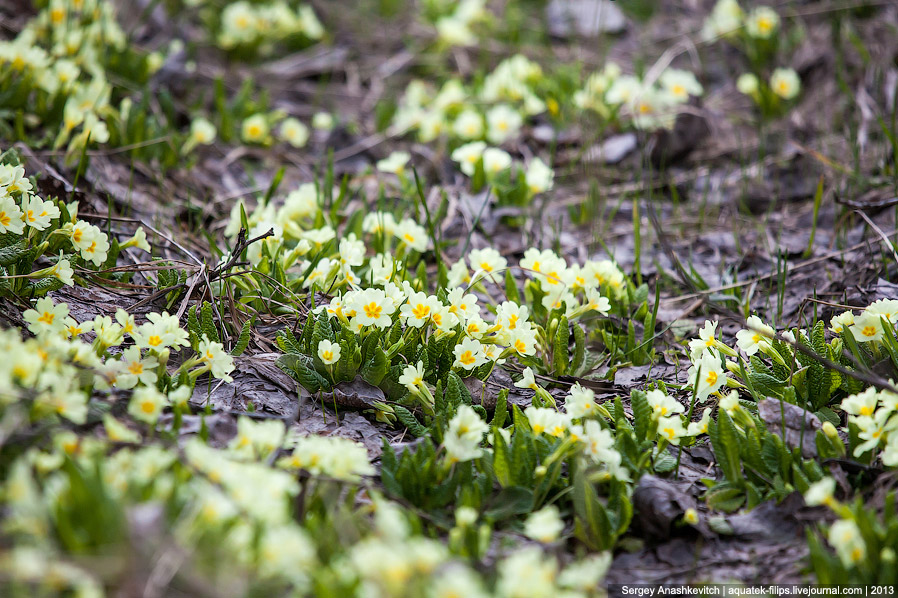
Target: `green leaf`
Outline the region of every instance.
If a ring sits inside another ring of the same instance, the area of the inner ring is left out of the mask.
[[[508,446],[500,433],[494,431],[493,471],[499,484],[503,487],[509,487],[512,483],[512,476]]]
[[[717,440],[716,444],[712,436],[712,446],[714,453],[727,480],[735,484],[741,484],[744,480],[741,469],[740,448],[740,437],[731,419],[725,410],[719,410],[715,436]]]
[[[299,354],[304,352],[301,348],[299,343],[289,328],[287,326],[279,332],[276,338],[276,342],[279,348],[285,353],[292,353]]]
[[[4,266],[8,266],[16,262],[28,253],[27,243],[24,239],[12,245],[6,247],[0,248],[0,265]]]
[[[378,386],[386,375],[389,368],[389,363],[383,348],[378,345],[374,348],[372,357],[366,362],[361,371],[361,377],[371,385]]]
[[[249,343],[251,336],[251,332],[255,319],[255,314],[250,319],[245,322],[235,345],[231,352],[231,356],[239,356],[245,351]]]
[[[553,352],[554,370],[556,375],[560,376],[566,374],[569,362],[569,351],[568,346],[570,333],[568,320],[566,316],[562,316],[559,322],[554,341]]]
[[[407,427],[410,433],[417,437],[421,437],[426,434],[427,430],[424,426],[420,424],[414,415],[406,408],[397,404],[393,409],[397,419]]]
[[[508,300],[512,301],[519,304],[521,303],[521,299],[517,284],[513,276],[510,268],[505,270],[505,290]]]
[[[581,369],[585,361],[586,349],[586,337],[583,329],[579,324],[575,324],[573,327],[575,345],[570,368],[572,376],[582,374]]]
[[[509,388],[504,388],[500,390],[497,399],[494,414],[490,424],[494,429],[503,427],[507,418],[508,410],[508,400]]]
[[[504,487],[489,503],[497,505],[487,509],[484,513],[484,517],[493,521],[501,521],[517,515],[528,513],[532,510],[534,501],[533,492],[528,488],[517,486]]]
[[[221,340],[217,329],[214,323],[214,316],[213,305],[209,302],[204,301],[202,305],[200,314],[201,320],[200,320],[202,335],[206,337],[210,341],[221,342]]]
[[[593,485],[588,482],[587,477],[580,467],[574,474],[573,493],[573,502],[575,515],[576,535],[592,550],[599,551],[611,548],[613,543],[610,523],[607,512],[600,501]]]
[[[640,390],[633,390],[631,393],[631,405],[634,417],[634,425],[636,436],[639,441],[647,440],[648,432],[650,428],[653,411],[647,400],[646,393]]]
[[[306,390],[313,394],[322,389],[326,390],[330,390],[331,385],[328,381],[311,367],[310,359],[306,355],[292,354],[286,354],[277,358],[275,363],[279,368],[299,382]]]

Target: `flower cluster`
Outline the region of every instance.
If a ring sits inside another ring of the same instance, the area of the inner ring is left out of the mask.
[[[578,90],[573,97],[574,102],[580,109],[593,111],[606,120],[628,118],[637,129],[652,130],[663,128],[672,128],[679,106],[689,102],[690,97],[700,97],[704,92],[703,87],[692,72],[669,67],[654,80],[641,79],[635,76],[622,74],[620,67],[614,63],[608,63],[602,70],[591,74],[586,80],[582,89]]]
[[[244,49],[262,47],[264,53],[270,52],[275,43],[285,41],[295,37],[303,37],[309,40],[320,40],[325,32],[312,7],[306,4],[301,4],[294,9],[287,2],[277,1],[265,4],[240,0],[227,5],[220,13],[220,28],[215,39],[220,47],[228,50],[237,48]]]

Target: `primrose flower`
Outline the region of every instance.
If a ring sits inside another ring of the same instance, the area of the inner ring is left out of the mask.
[[[376,168],[380,171],[398,175],[402,174],[405,170],[406,165],[412,156],[408,152],[400,151],[394,151],[387,158],[380,160],[376,163]]]
[[[524,413],[527,417],[534,434],[545,434],[556,437],[560,437],[569,427],[569,420],[566,416],[551,408],[534,407],[530,406],[525,409]]]
[[[23,314],[24,320],[29,324],[28,329],[36,335],[43,333],[55,334],[63,331],[66,326],[65,320],[69,313],[68,306],[64,303],[55,304],[51,298],[47,297],[43,297],[37,301],[34,308],[26,310]]]
[[[758,6],[749,13],[746,18],[746,31],[751,37],[761,39],[768,39],[775,33],[779,26],[780,22],[779,15],[771,8],[767,6]]]
[[[667,417],[685,412],[685,408],[682,404],[660,390],[656,389],[646,393],[646,398],[650,407],[652,407],[654,416]]]
[[[533,371],[530,367],[526,367],[523,371],[521,380],[514,382],[514,386],[518,388],[536,390],[537,388],[537,383],[536,383]]]
[[[422,292],[414,292],[408,296],[408,301],[400,307],[400,315],[405,321],[406,325],[411,327],[420,328],[427,324],[431,321],[431,315],[438,302],[435,298],[428,295]]]
[[[129,403],[128,412],[134,419],[149,424],[155,424],[161,415],[163,410],[168,403],[167,397],[161,393],[152,386],[141,386],[136,389]]]
[[[123,249],[131,247],[136,247],[149,253],[151,250],[147,240],[146,233],[143,227],[138,227],[133,236],[124,242],[119,248]]]
[[[24,167],[4,164],[0,164],[0,189],[5,189],[8,194],[21,193],[28,193],[32,188],[31,181],[26,177]]]
[[[23,204],[22,211],[25,224],[37,230],[43,230],[49,227],[52,219],[59,217],[60,213],[54,202],[47,200],[47,202],[32,194]]]
[[[136,444],[141,442],[141,435],[137,432],[129,428],[110,414],[108,413],[103,416],[103,422],[107,437],[111,442]]]
[[[593,390],[583,387],[579,383],[575,383],[571,388],[565,400],[565,410],[568,415],[574,419],[586,417],[595,413],[598,411],[598,406],[595,401],[595,394]]]
[[[266,117],[262,114],[254,114],[243,121],[241,127],[241,137],[245,143],[263,144],[269,139],[269,125]]]
[[[233,381],[229,374],[235,369],[233,357],[225,351],[221,343],[214,341],[209,341],[204,335],[198,346],[198,351],[200,360],[211,372],[213,377],[229,382]],[[339,345],[337,353],[339,358]]]
[[[451,159],[459,164],[460,169],[466,176],[473,176],[475,172],[478,162],[482,159],[484,152],[487,148],[486,142],[481,141],[473,141],[473,142],[460,146],[453,151],[451,155]]]
[[[564,523],[561,518],[557,507],[550,505],[530,514],[524,524],[524,533],[527,537],[545,544],[553,543],[559,536],[564,528]]]
[[[687,431],[687,436],[695,436],[708,433],[708,428],[710,421],[711,408],[704,408],[701,419],[697,422],[691,422],[688,424]]]
[[[853,520],[844,519],[836,522],[831,526],[828,536],[828,541],[833,547],[845,567],[850,568],[863,560],[866,555],[866,545],[862,536],[859,528]]]
[[[875,387],[870,387],[860,393],[853,394],[843,399],[840,405],[841,409],[850,415],[861,416],[873,416],[879,401],[879,393]]]
[[[661,417],[658,421],[658,435],[665,440],[674,445],[679,445],[681,438],[687,436],[688,432],[683,426],[680,416],[676,415],[669,417]]]
[[[743,12],[736,0],[718,0],[711,13],[704,25],[702,32],[702,39],[706,41],[712,40],[718,37],[730,35],[742,26]]]
[[[487,128],[488,126],[487,137],[490,142],[498,145],[517,136],[523,121],[521,115],[513,108],[505,104],[500,104],[490,109],[486,114]]]
[[[497,280],[493,277],[493,273],[507,268],[507,260],[496,250],[492,248],[486,248],[484,249],[477,249],[471,250],[468,257],[472,268],[486,274],[484,277],[489,279],[492,283]],[[475,273],[475,279],[477,278]]]
[[[690,356],[693,361],[698,361],[706,350],[713,350],[716,346],[716,334],[717,322],[713,322],[706,320],[705,324],[699,332],[699,338],[689,341]]]
[[[367,233],[375,235],[382,232],[386,235],[391,236],[393,235],[397,224],[394,217],[390,212],[371,212],[365,215],[362,225],[362,230]]]
[[[520,326],[510,333],[510,346],[516,353],[522,356],[530,356],[535,354],[536,350],[536,330],[531,327],[528,322],[525,326]]]
[[[322,339],[318,344],[317,353],[321,361],[326,365],[331,365],[339,361],[341,354],[341,348],[338,343],[334,343],[326,339]]]
[[[142,358],[140,348],[132,346],[124,350],[122,357],[122,361],[123,371],[117,376],[116,387],[123,389],[127,389],[134,388],[139,383],[149,386],[154,385],[157,379],[157,375],[154,369],[158,364],[157,360],[152,357]]]
[[[783,99],[788,100],[794,99],[799,94],[801,87],[800,79],[797,74],[793,69],[785,68],[776,68],[771,76],[770,83],[770,87],[775,94]]]
[[[12,233],[19,235],[23,233],[25,223],[23,217],[23,213],[15,201],[8,195],[0,196],[0,234]]]
[[[484,364],[487,360],[481,343],[474,339],[466,337],[453,350],[455,357],[453,367],[459,368],[460,367],[466,370],[471,370]]]
[[[312,127],[317,130],[324,131],[329,131],[333,130],[336,124],[334,116],[327,112],[318,112],[313,115],[312,122]]]
[[[510,168],[512,161],[510,154],[498,148],[491,148],[484,149],[482,157],[484,170],[487,177],[493,177]]]
[[[810,486],[804,495],[805,503],[809,506],[825,505],[830,506],[834,505],[834,495],[836,483],[833,477],[825,477]]]
[[[536,194],[550,190],[553,186],[554,178],[554,171],[539,158],[534,158],[529,164],[525,174],[525,181],[531,194]]]
[[[849,420],[858,426],[859,430],[858,437],[865,441],[854,448],[854,456],[859,457],[868,451],[878,447],[885,438],[888,433],[898,428],[898,416],[894,416],[889,410],[881,408],[875,412],[873,416],[854,416]]]
[[[477,110],[470,109],[466,109],[457,116],[453,124],[453,131],[456,136],[462,139],[469,140],[474,140],[479,139],[483,136],[484,130],[484,123],[483,118]]]
[[[692,72],[673,68],[664,71],[659,78],[659,82],[663,90],[669,94],[675,100],[680,103],[688,102],[690,96],[701,96],[704,90]]]
[[[705,402],[710,394],[717,392],[723,387],[726,381],[726,375],[722,367],[720,358],[717,354],[710,352],[705,352],[697,364],[693,364],[689,371],[689,387],[694,389],[696,382],[697,375],[701,376],[698,382],[696,397],[700,400]]]
[[[474,295],[466,293],[464,289],[459,286],[449,291],[447,298],[449,305],[449,311],[457,316],[461,319],[469,318],[479,314],[481,307],[477,302],[477,298]]]
[[[237,435],[230,441],[229,448],[239,454],[245,454],[261,459],[265,458],[282,446],[285,434],[284,424],[277,420],[263,420],[255,421],[249,417],[240,417],[237,422]]]
[[[429,238],[425,229],[413,220],[409,218],[405,218],[395,226],[394,235],[398,238],[411,249],[420,253],[426,251]]]
[[[882,316],[865,311],[861,315],[854,319],[854,323],[848,328],[858,342],[880,341],[884,332],[882,324]]]
[[[423,365],[423,361],[419,360],[416,365],[410,365],[406,366],[398,380],[400,384],[404,385],[410,392],[414,393],[419,391],[424,385],[424,380],[425,374]]]
[[[444,445],[451,462],[459,462],[471,460],[480,457],[483,451],[479,447],[484,434],[489,430],[489,426],[471,406],[461,405],[449,423],[444,438]]]
[[[898,300],[888,299],[880,299],[870,304],[863,312],[886,318],[892,324],[898,323]]]
[[[586,290],[586,303],[583,305],[584,309],[591,311],[595,311],[603,315],[607,315],[611,308],[611,305],[609,299],[603,296],[595,289],[590,288]]]
[[[439,18],[435,24],[439,38],[447,44],[453,46],[470,46],[476,44],[477,38],[468,26],[467,22],[453,16]]]
[[[837,334],[842,334],[846,328],[852,326],[855,320],[853,312],[850,310],[846,310],[831,319],[830,326],[831,331]]]
[[[188,140],[185,145],[191,145],[191,148],[197,145],[208,145],[215,141],[217,134],[217,130],[214,124],[204,118],[200,117],[192,120]]]
[[[737,340],[737,344],[748,356],[752,356],[765,345],[769,346],[769,340],[775,333],[773,328],[763,323],[758,316],[750,316],[747,320],[748,329],[739,331],[736,336]]]
[[[279,138],[296,148],[304,147],[308,141],[310,134],[309,128],[299,120],[290,116],[282,122],[279,128]]]
[[[749,95],[751,96],[757,93],[760,86],[759,78],[754,73],[744,73],[739,76],[736,82],[736,87],[739,92],[745,95]]]
[[[349,309],[355,311],[355,322],[364,326],[373,326],[383,329],[392,325],[391,315],[397,310],[392,298],[386,296],[385,292],[379,289],[369,288],[353,294],[352,299],[348,304]]]

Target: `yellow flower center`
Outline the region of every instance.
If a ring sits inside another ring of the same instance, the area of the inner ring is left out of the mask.
[[[146,400],[141,403],[140,407],[142,412],[146,414],[153,414],[156,410],[156,406],[154,402],[150,400]]]
[[[668,439],[674,439],[676,434],[674,428],[670,427],[668,427],[663,430]]]
[[[366,316],[372,319],[376,319],[380,318],[382,311],[382,307],[375,302],[371,302],[363,307]]]
[[[131,373],[135,375],[139,375],[143,373],[144,367],[142,363],[138,361],[129,364],[128,369]]]
[[[40,322],[46,323],[48,325],[52,325],[55,317],[55,314],[51,312],[44,312],[38,319],[39,323]]]
[[[868,416],[873,414],[873,408],[865,405],[861,407],[860,411],[860,415],[864,416]]]
[[[323,351],[321,355],[322,359],[325,361],[331,361],[333,358],[333,351]]]
[[[706,381],[709,386],[712,386],[717,382],[718,376],[717,372],[713,371],[712,371],[708,373],[706,380]]]
[[[430,308],[428,305],[419,303],[418,305],[413,308],[412,313],[417,319],[424,319],[428,317],[430,313]]]
[[[7,227],[10,225],[11,221],[11,217],[6,214],[5,212],[1,211],[0,212],[0,225]]]
[[[526,347],[527,349],[525,342],[520,339],[517,339],[514,343],[514,347],[519,353],[523,353],[526,352]]]
[[[476,360],[471,350],[468,350],[463,352],[461,356],[459,357],[459,361],[464,365],[469,365],[473,364]]]
[[[862,334],[867,337],[871,337],[875,336],[876,332],[876,328],[873,326],[864,326],[862,330]]]

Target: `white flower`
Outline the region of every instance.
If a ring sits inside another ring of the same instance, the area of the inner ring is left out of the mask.
[[[786,100],[790,100],[794,98],[799,94],[801,87],[801,83],[797,74],[793,69],[787,68],[776,68],[771,76],[770,83],[770,87],[776,95]]]
[[[687,429],[687,436],[697,436],[701,434],[705,434],[708,432],[708,428],[710,421],[711,408],[704,408],[701,419],[697,422],[689,422]]]
[[[312,127],[317,130],[326,131],[332,130],[335,126],[335,119],[330,113],[324,112],[318,112],[313,115],[312,122]]]
[[[846,310],[831,319],[830,328],[834,333],[839,334],[843,333],[844,329],[854,324],[854,315],[852,311]]]
[[[470,143],[460,146],[453,151],[451,155],[451,159],[459,164],[459,168],[465,175],[472,176],[475,172],[477,164],[481,159],[487,147],[486,143],[482,141],[475,141]]]
[[[395,227],[394,235],[401,240],[410,248],[416,251],[421,252],[426,251],[429,237],[424,227],[420,225],[410,218],[405,218],[399,223]]]
[[[545,544],[551,543],[558,539],[561,532],[564,528],[564,523],[561,518],[557,507],[550,505],[530,514],[524,524],[524,533],[527,537]]]
[[[892,324],[898,323],[898,300],[890,299],[880,299],[870,304],[863,312],[886,318]]]
[[[241,137],[245,143],[262,144],[268,140],[269,134],[269,126],[267,118],[262,114],[256,114],[247,118],[242,122],[241,129]]]
[[[753,356],[761,347],[769,345],[769,339],[772,338],[775,332],[773,328],[763,323],[758,316],[750,316],[747,320],[748,329],[739,331],[736,336],[738,347],[744,351],[749,356]]]
[[[450,17],[441,17],[435,24],[439,36],[441,40],[450,45],[457,46],[468,46],[473,45],[477,42],[477,38],[470,29],[467,23],[462,20],[452,16]]]
[[[699,338],[689,341],[690,356],[692,361],[696,361],[700,359],[703,353],[714,348],[716,343],[716,334],[717,322],[712,322],[707,319],[704,325],[699,332]]]
[[[680,403],[660,390],[656,389],[646,393],[646,398],[649,405],[653,410],[654,415],[660,417],[667,417],[685,412],[685,407]]]
[[[380,171],[398,175],[403,173],[406,165],[412,156],[408,152],[400,151],[394,151],[386,158],[381,160],[376,163],[376,168]]]
[[[487,128],[487,137],[490,142],[498,145],[516,137],[519,133],[523,120],[520,114],[513,108],[505,104],[500,104],[490,109],[486,114]]]
[[[571,418],[578,419],[591,415],[597,411],[597,406],[595,402],[595,393],[591,389],[582,387],[579,383],[575,383],[571,388],[568,395],[565,400],[565,411]]]
[[[5,191],[0,191],[0,234],[12,233],[18,235],[23,233],[25,223],[23,217],[23,213],[14,200],[8,195],[4,195]]]
[[[808,506],[829,505],[833,504],[834,495],[836,483],[833,477],[826,477],[810,486],[804,495],[805,502]]]
[[[507,260],[496,250],[492,248],[485,248],[471,250],[468,257],[472,268],[486,274],[486,278],[493,282],[497,280],[493,277],[493,273],[506,268],[507,264]]]
[[[65,329],[65,320],[69,313],[68,307],[65,303],[55,304],[51,298],[47,297],[43,297],[37,301],[34,308],[26,310],[23,314],[23,319],[29,324],[28,329],[36,335],[43,333],[58,333]]]
[[[487,362],[481,343],[474,339],[466,337],[452,350],[456,358],[452,366],[458,368],[460,367],[466,370],[471,370]]]
[[[339,361],[341,354],[341,346],[337,343],[333,343],[327,339],[323,339],[318,343],[317,354],[321,361],[326,365],[331,365]]]
[[[352,301],[348,302],[347,307],[355,312],[354,321],[363,326],[374,326],[380,328],[386,328],[393,324],[391,316],[397,309],[392,299],[386,295],[383,290],[370,288],[352,294]]]
[[[221,343],[214,341],[209,341],[204,335],[198,346],[198,352],[200,360],[211,372],[214,377],[229,382],[233,380],[229,375],[235,368],[232,356],[225,351]]]
[[[526,183],[530,192],[534,194],[540,193],[549,190],[553,187],[554,175],[554,171],[549,167],[539,158],[535,158],[529,163],[525,176]]]
[[[534,434],[545,434],[556,437],[562,436],[569,426],[569,418],[552,408],[539,408],[531,406],[525,409],[524,413],[527,417]]]
[[[861,315],[854,319],[854,324],[849,327],[849,330],[857,341],[861,342],[878,341],[882,338],[883,333],[882,316],[864,311]]]
[[[668,93],[678,102],[687,102],[690,96],[701,96],[703,92],[703,88],[692,72],[688,71],[670,68],[663,72],[659,78],[659,82],[664,90]]]
[[[843,564],[847,568],[851,568],[865,557],[866,553],[866,545],[862,536],[859,528],[853,520],[844,519],[836,522],[831,526],[828,536],[828,541],[832,545]]]
[[[726,381],[726,375],[721,365],[720,358],[715,352],[705,352],[698,363],[693,365],[689,371],[689,389],[695,388],[697,375],[702,376],[698,381],[696,396],[700,401],[706,401],[709,395],[718,391],[722,388]]]
[[[745,95],[752,95],[758,92],[760,84],[757,76],[752,73],[744,73],[739,76],[736,82],[737,91]]]
[[[842,410],[849,414],[857,416],[873,416],[879,401],[879,392],[875,387],[870,387],[860,393],[851,395],[842,400],[841,405]]]
[[[150,424],[154,424],[159,418],[163,410],[168,403],[167,397],[158,391],[152,386],[141,386],[136,389],[129,403],[128,412],[135,419]]]
[[[59,210],[52,201],[45,201],[36,196],[32,195],[23,203],[22,211],[25,224],[37,230],[43,230],[49,227],[51,220],[60,216]]]
[[[415,392],[423,386],[425,374],[423,366],[423,361],[419,360],[416,365],[410,365],[406,366],[398,380],[398,382],[406,387],[411,392]]]
[[[205,145],[210,144],[215,140],[217,133],[216,127],[207,119],[200,117],[193,120],[190,128],[189,139],[195,145]]]
[[[457,116],[453,124],[453,131],[456,136],[462,139],[469,140],[474,140],[479,139],[483,136],[484,130],[484,123],[483,118],[477,110],[470,109],[466,109]]]
[[[498,148],[487,148],[482,154],[484,171],[487,177],[495,176],[511,167],[512,161],[510,154]]]
[[[406,325],[417,328],[422,327],[430,322],[432,313],[439,303],[435,298],[421,292],[414,292],[408,296],[408,300],[400,308],[400,315],[405,321]]]
[[[472,407],[465,405],[461,405],[453,418],[449,422],[443,442],[450,460],[454,462],[468,461],[479,457],[483,453],[479,447],[484,434],[488,431],[489,427]]]
[[[530,367],[526,367],[523,371],[521,380],[514,382],[514,386],[518,388],[536,390],[537,388],[537,383],[536,383],[533,371]]]
[[[279,138],[288,143],[292,146],[298,148],[304,147],[309,139],[310,133],[308,127],[296,118],[289,117],[282,122],[279,128]]]
[[[122,372],[117,376],[116,387],[124,389],[134,388],[139,382],[147,386],[154,385],[157,379],[156,373],[154,370],[158,364],[157,360],[152,357],[142,358],[140,347],[132,346],[125,349],[122,355]]]
[[[671,444],[678,445],[681,438],[688,435],[687,431],[683,426],[680,416],[676,415],[669,417],[661,417],[658,421],[658,435],[666,440]]]
[[[760,39],[768,39],[775,33],[779,26],[780,20],[779,15],[771,8],[767,6],[758,6],[749,13],[746,18],[746,31],[752,37]]]

